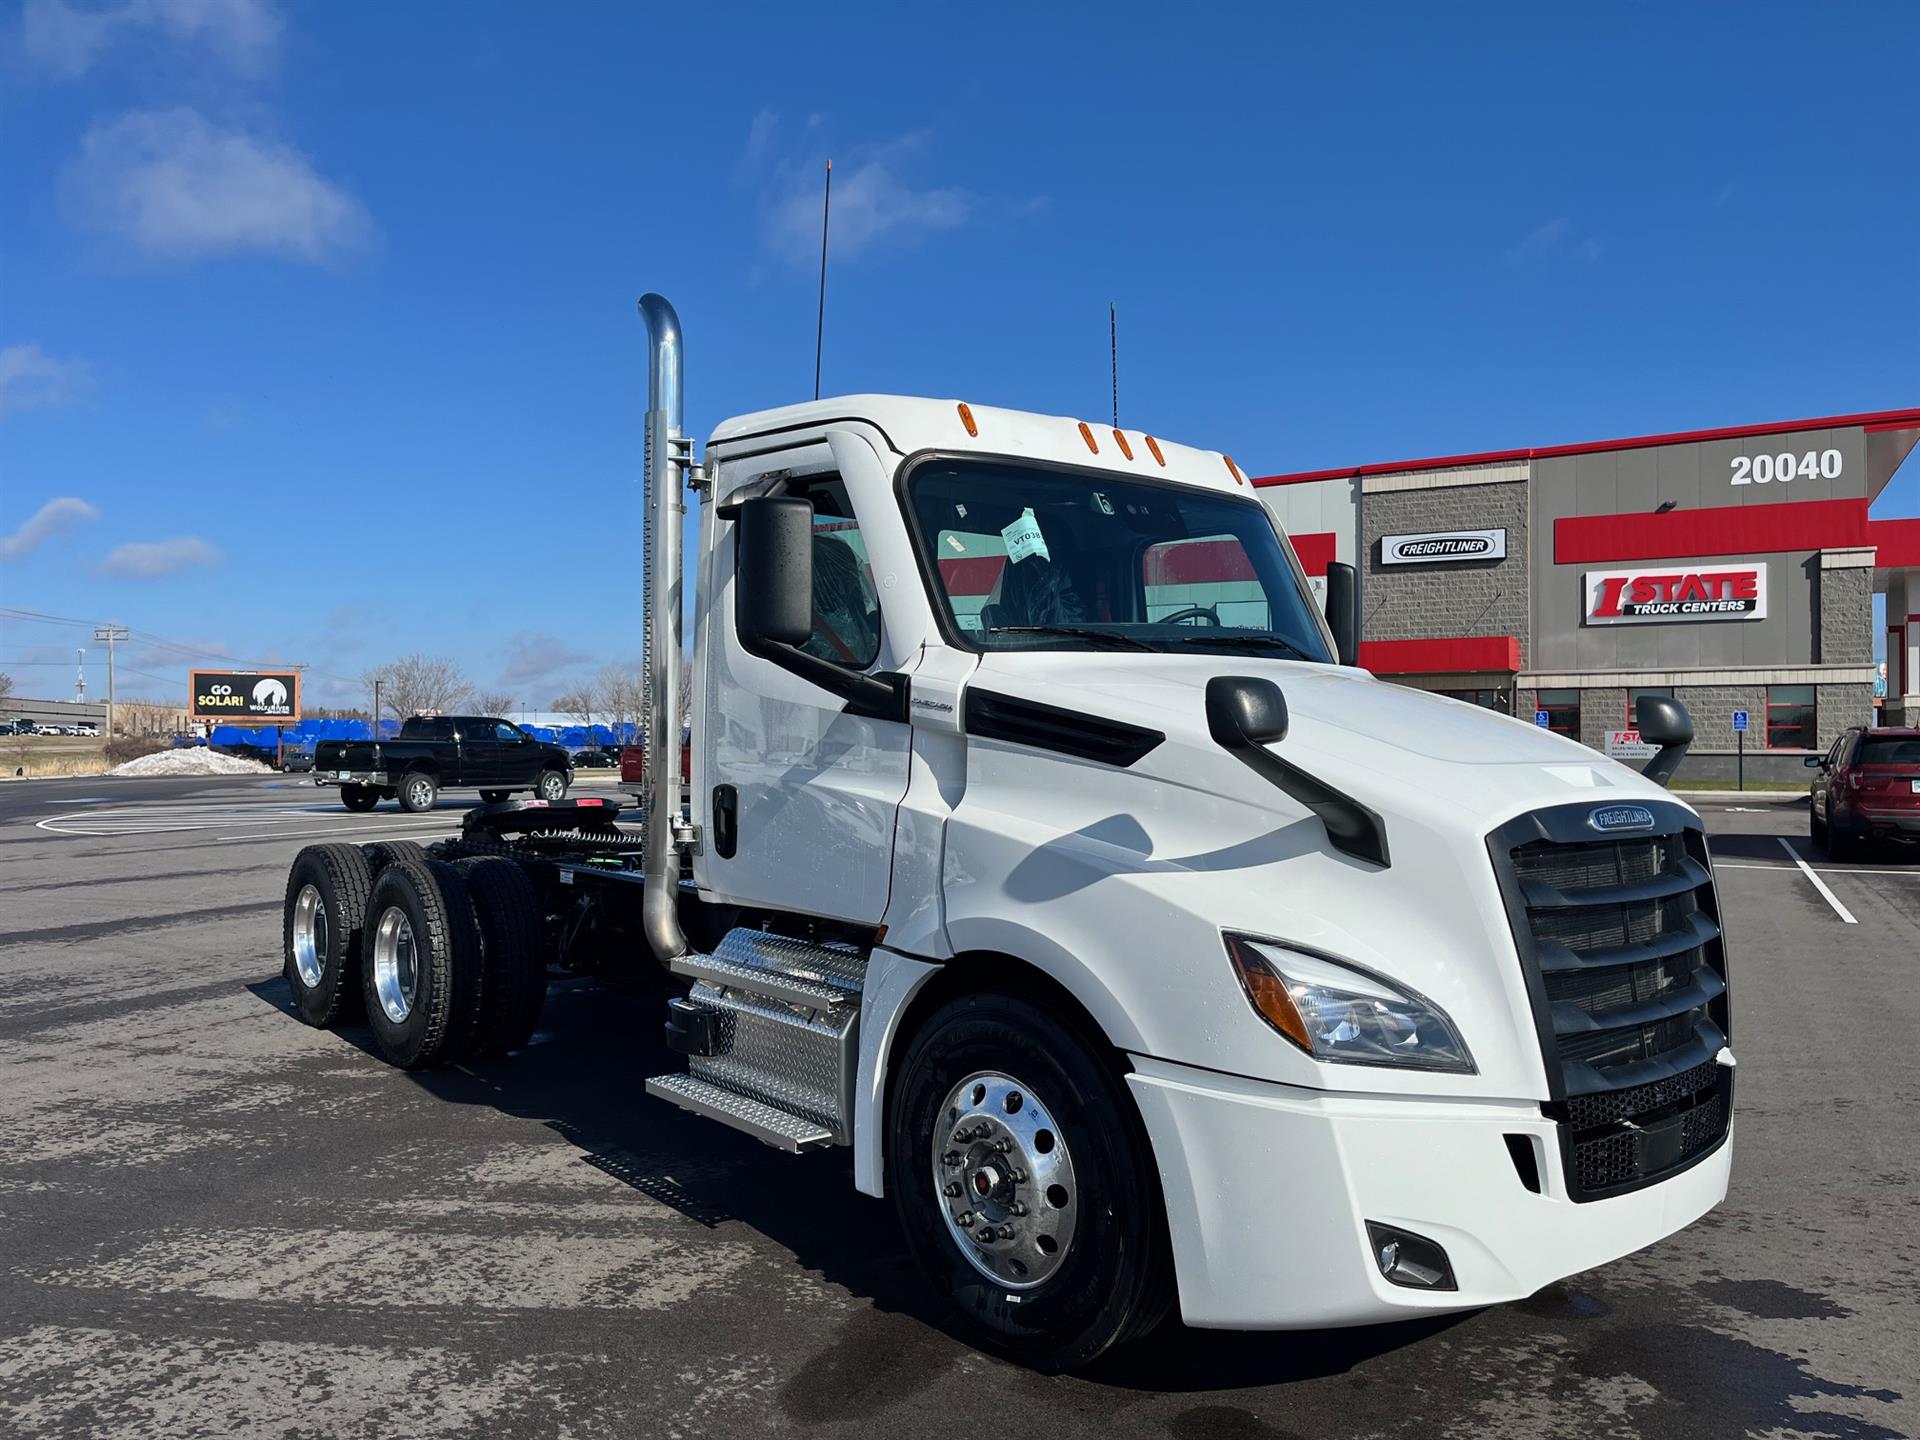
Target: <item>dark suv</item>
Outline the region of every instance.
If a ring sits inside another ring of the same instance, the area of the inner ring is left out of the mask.
[[[1920,841],[1920,728],[1854,728],[1842,734],[1825,757],[1808,757],[1806,765],[1819,768],[1810,792],[1812,838],[1835,860],[1852,857],[1867,841],[1885,839]]]

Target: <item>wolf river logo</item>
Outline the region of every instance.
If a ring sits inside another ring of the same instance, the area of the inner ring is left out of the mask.
[[[285,707],[289,699],[288,689],[280,679],[269,677],[259,681],[252,689],[252,700],[254,705],[260,707]]]

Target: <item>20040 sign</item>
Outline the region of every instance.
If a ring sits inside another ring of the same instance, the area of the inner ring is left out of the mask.
[[[1830,448],[1820,452],[1808,451],[1796,456],[1790,452],[1783,452],[1776,455],[1738,456],[1731,460],[1731,481],[1733,485],[1766,484],[1776,480],[1786,484],[1796,478],[1809,479],[1815,478],[1838,479],[1842,470],[1842,456],[1839,450]]]

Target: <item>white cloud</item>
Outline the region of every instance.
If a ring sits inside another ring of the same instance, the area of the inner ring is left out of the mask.
[[[1502,258],[1508,265],[1521,265],[1560,255],[1571,255],[1587,263],[1599,261],[1605,249],[1605,239],[1580,235],[1570,218],[1562,216],[1551,219],[1535,227],[1504,252]]]
[[[151,579],[164,578],[196,566],[217,564],[221,559],[221,552],[209,542],[199,536],[181,536],[152,542],[133,542],[121,545],[110,552],[100,567],[102,573],[123,579]]]
[[[64,0],[28,0],[22,11],[22,41],[26,56],[59,79],[77,79],[113,50],[145,50],[155,41],[202,46],[239,73],[256,74],[271,67],[277,58],[283,20],[267,0],[123,0],[103,5],[79,6]]]
[[[844,260],[884,245],[908,246],[935,234],[962,228],[991,204],[960,186],[916,185],[909,176],[924,163],[927,135],[917,132],[877,145],[854,147],[833,166],[831,255]],[[777,116],[764,110],[754,118],[740,169],[745,180],[761,189],[763,237],[768,249],[793,262],[818,262],[826,154],[817,151],[805,158],[777,157]],[[807,130],[819,130],[818,117],[809,117]]]
[[[76,497],[61,497],[50,500],[10,535],[0,536],[0,562],[17,560],[50,538],[66,533],[79,524],[97,520],[100,513],[96,506]]]
[[[85,393],[92,383],[91,369],[84,361],[59,359],[49,355],[38,345],[29,343],[0,348],[0,421],[15,412],[70,403]]]
[[[372,225],[358,199],[318,174],[304,155],[282,142],[216,126],[188,107],[131,112],[93,126],[64,176],[68,203],[81,221],[124,242],[146,258],[180,261],[237,253],[264,253],[306,263],[323,263],[363,247],[371,239]]]

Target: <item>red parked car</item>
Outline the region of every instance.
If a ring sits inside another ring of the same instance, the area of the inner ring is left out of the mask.
[[[1920,728],[1855,728],[1844,733],[1825,757],[1809,757],[1804,763],[1819,770],[1811,785],[1811,835],[1835,859],[1849,858],[1868,841],[1891,839],[1920,842]]]

